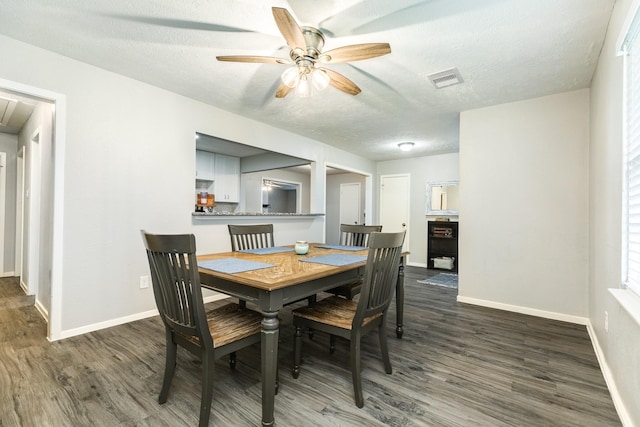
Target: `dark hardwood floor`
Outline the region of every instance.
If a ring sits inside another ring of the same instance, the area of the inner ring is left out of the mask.
[[[408,267],[406,277],[405,333],[402,340],[394,337],[395,304],[390,310],[389,345],[394,374],[386,375],[379,357],[376,333],[363,339],[363,386],[365,405],[361,410],[355,407],[348,361],[348,342],[338,340],[335,354],[328,353],[328,337],[316,332],[314,340],[304,339],[302,372],[296,381],[290,376],[292,335],[290,305],[281,313],[280,390],[276,398],[276,425],[284,426],[621,426],[601,373],[585,327],[523,315],[456,303],[457,290],[416,283],[428,274],[424,269]],[[33,306],[0,303],[0,426],[196,426],[200,397],[199,362],[185,351],[179,351],[177,370],[167,404],[159,405],[157,401],[164,367],[164,330],[158,317],[151,318],[52,343],[46,341],[46,326]],[[226,359],[216,363],[216,384],[210,425],[222,426],[260,426],[260,405],[259,344],[239,353],[236,371],[230,371]],[[17,285],[17,279],[0,279],[0,297],[13,294],[6,289]]]

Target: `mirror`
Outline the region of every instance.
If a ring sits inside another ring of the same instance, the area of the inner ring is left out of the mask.
[[[442,181],[438,182],[431,182],[427,184],[426,193],[426,215],[458,215],[459,190],[458,181]]]

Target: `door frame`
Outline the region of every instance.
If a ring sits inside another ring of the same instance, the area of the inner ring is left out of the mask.
[[[0,276],[4,276],[4,260],[6,228],[6,215],[5,211],[6,207],[7,178],[6,175],[6,161],[7,157],[6,152],[0,152],[0,234],[3,238],[0,238]]]
[[[15,257],[14,274],[22,276],[23,258],[22,256],[24,231],[24,211],[25,181],[25,169],[26,147],[22,146],[18,151],[16,157],[16,199],[15,250]],[[26,292],[26,287],[22,282],[22,277],[21,278],[21,285]]]
[[[27,281],[26,283],[28,294],[36,296],[36,301],[40,300],[40,278],[39,274],[41,262],[40,253],[41,207],[42,158],[40,144],[41,130],[38,126],[29,138],[27,151],[29,154],[27,158],[28,187],[25,192],[28,216],[26,217],[27,237],[26,245],[22,249],[27,251]],[[21,282],[25,279],[21,276]]]
[[[338,163],[329,162],[325,161],[324,164],[323,176],[324,182],[323,188],[324,186],[323,203],[325,213],[326,211],[327,178],[327,168],[329,167],[360,175],[365,178],[364,194],[365,200],[365,204],[363,208],[364,218],[364,223],[374,224],[378,221],[374,214],[373,206],[374,202],[373,180],[373,176],[371,173],[342,165]],[[323,234],[326,240],[327,223],[326,218],[323,224]]]
[[[47,337],[49,341],[56,341],[62,338],[63,252],[64,208],[64,166],[66,139],[66,95],[40,88],[0,78],[0,88],[44,100],[53,103],[53,124],[52,128],[53,154],[53,190],[51,264],[51,296]]]

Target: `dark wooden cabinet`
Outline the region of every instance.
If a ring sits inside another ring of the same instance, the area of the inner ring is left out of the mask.
[[[436,221],[428,221],[428,251],[427,268],[457,273],[458,269],[458,222]],[[453,259],[451,263],[449,257]]]

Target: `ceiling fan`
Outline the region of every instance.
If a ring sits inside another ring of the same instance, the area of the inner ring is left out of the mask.
[[[276,92],[276,98],[283,98],[295,88],[298,95],[302,97],[310,97],[315,90],[321,90],[330,85],[348,94],[356,95],[362,91],[354,82],[341,74],[317,65],[325,63],[340,63],[367,59],[389,54],[391,51],[389,43],[368,43],[345,46],[322,52],[325,40],[323,34],[319,29],[305,26],[299,27],[289,12],[283,8],[273,7],[272,10],[275,21],[290,49],[290,59],[284,58],[257,56],[216,56],[219,61],[259,63],[294,64],[282,74],[281,82]]]

